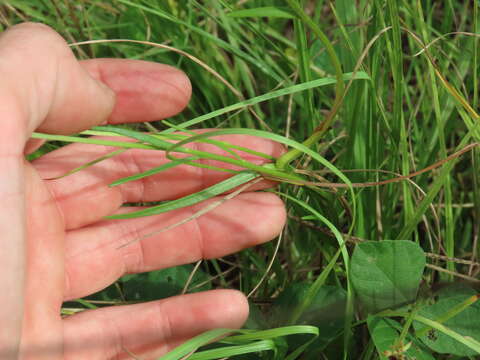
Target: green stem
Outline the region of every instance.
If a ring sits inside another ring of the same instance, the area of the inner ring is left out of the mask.
[[[41,139],[49,141],[57,141],[73,143],[79,143],[100,145],[107,146],[125,148],[141,149],[154,150],[159,150],[154,146],[144,144],[122,141],[117,141],[101,139],[88,138],[76,136],[71,136],[52,134],[48,134],[33,132],[30,138],[37,139]]]
[[[337,80],[335,88],[335,99],[332,108],[322,123],[315,129],[313,134],[302,143],[307,147],[310,147],[320,140],[324,134],[329,128],[333,121],[341,105],[345,91],[345,87],[343,79],[343,72],[341,64],[336,54],[332,44],[317,24],[306,14],[299,4],[297,0],[286,0],[289,5],[296,14],[315,34],[324,45],[332,63],[335,69],[336,77]],[[303,153],[297,149],[292,149],[279,158],[276,163],[278,169],[283,169],[294,160],[300,156]]]
[[[468,307],[474,304],[480,297],[479,293],[468,298],[459,304],[458,304],[452,308],[447,312],[441,316],[433,320],[441,324],[445,323],[448,320],[463,311]],[[417,337],[421,337],[428,333],[428,331],[432,329],[432,327],[428,326],[416,332]]]
[[[142,143],[106,140],[102,139],[60,135],[37,133],[32,134],[32,138],[57,141],[103,145],[108,146],[124,148],[135,148],[153,150],[162,150],[166,151],[166,157],[173,161],[180,160],[170,154],[172,151],[196,156],[199,158],[213,160],[231,164],[249,170],[256,171],[264,176],[279,180],[287,181],[295,183],[301,183],[304,178],[299,175],[277,169],[273,164],[258,165],[243,159],[238,159],[203,151],[181,147],[178,146],[184,142],[173,144],[148,134],[140,133],[126,129],[109,127],[104,127],[98,126],[93,129],[97,131],[104,131],[108,133],[114,133],[136,139]]]

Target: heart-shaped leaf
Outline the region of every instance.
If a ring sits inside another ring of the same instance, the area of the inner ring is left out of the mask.
[[[386,239],[385,241],[368,241],[358,244],[352,256],[351,263],[351,276],[352,284],[364,308],[369,312],[373,312],[396,307],[414,301],[426,262],[425,254],[418,244],[410,241],[400,240],[391,241]]]

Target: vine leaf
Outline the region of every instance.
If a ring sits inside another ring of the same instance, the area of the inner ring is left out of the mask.
[[[414,300],[419,286],[426,262],[425,252],[416,243],[404,240],[385,240],[383,241],[367,241],[357,245],[351,258],[351,274],[352,284],[362,304],[367,312],[376,312],[397,307],[410,302]]]

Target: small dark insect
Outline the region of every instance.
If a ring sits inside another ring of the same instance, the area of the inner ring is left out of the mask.
[[[428,339],[432,341],[435,341],[439,338],[438,337],[434,329],[430,329],[432,330],[429,330],[427,335]]]

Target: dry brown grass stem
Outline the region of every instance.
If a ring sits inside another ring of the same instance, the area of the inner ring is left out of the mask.
[[[432,170],[442,165],[451,160],[457,158],[467,152],[480,145],[480,143],[473,143],[466,146],[462,149],[450,155],[446,158],[438,161],[431,165],[423,169],[414,172],[407,175],[402,175],[394,178],[376,182],[368,182],[347,184],[341,183],[320,182],[300,181],[299,180],[299,184],[319,187],[330,188],[346,188],[353,187],[358,188],[378,186],[402,181],[407,180]],[[312,175],[312,172],[307,170],[300,170],[296,169],[295,172],[305,175]],[[363,169],[355,169],[355,171],[376,171],[380,172],[383,170]],[[345,172],[352,170],[341,170]]]
[[[480,284],[480,280],[477,279],[473,277],[448,270],[438,266],[430,264],[426,264],[426,267],[436,271],[441,272],[460,278],[464,279],[468,281],[476,284]]]

